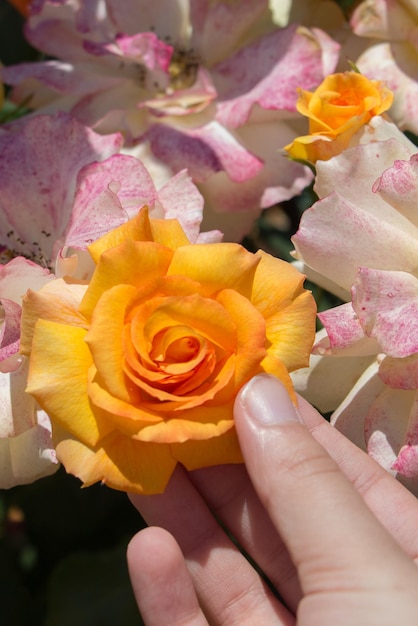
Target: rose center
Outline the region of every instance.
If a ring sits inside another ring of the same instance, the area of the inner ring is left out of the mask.
[[[173,341],[166,351],[165,358],[165,362],[187,362],[194,358],[198,352],[200,347],[199,341],[194,337],[183,337],[183,338]]]
[[[187,50],[175,48],[169,65],[168,71],[170,78],[170,85],[167,91],[175,91],[189,88],[195,83],[199,66],[199,61],[197,56],[192,49]]]

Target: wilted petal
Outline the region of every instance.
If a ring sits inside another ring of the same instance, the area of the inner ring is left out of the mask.
[[[393,357],[406,357],[418,352],[418,279],[410,273],[393,271],[380,271],[367,268],[360,268],[355,282],[353,286],[353,307],[366,334],[370,337],[376,339],[381,347],[381,351]]]

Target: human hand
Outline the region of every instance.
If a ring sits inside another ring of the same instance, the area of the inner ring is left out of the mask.
[[[332,626],[415,626],[418,622],[418,570],[416,566],[418,551],[418,500],[363,452],[342,436],[309,405],[300,398],[298,415],[282,384],[270,376],[260,375],[251,380],[240,393],[235,404],[236,426],[246,466],[218,466],[187,473],[180,468],[176,470],[164,494],[156,496],[131,496],[131,500],[152,527],[141,531],[133,538],[128,549],[128,563],[135,595],[146,625],[199,626],[205,624],[235,625]],[[227,529],[269,579],[271,587],[267,585],[225,532],[218,521]]]

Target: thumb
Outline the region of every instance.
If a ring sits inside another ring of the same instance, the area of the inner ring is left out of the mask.
[[[363,585],[369,586],[371,575],[376,586],[388,584],[388,562],[399,565],[399,559],[408,570],[410,563],[390,535],[385,531],[335,462],[315,439],[304,425],[284,386],[275,377],[263,374],[253,378],[241,391],[235,403],[235,419],[237,432],[249,475],[260,498],[288,549],[298,572],[304,594],[339,589],[361,589]]]

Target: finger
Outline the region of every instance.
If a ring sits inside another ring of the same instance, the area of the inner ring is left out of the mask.
[[[371,510],[409,556],[418,562],[418,535],[416,531],[418,516],[418,501],[415,496],[364,452],[346,438],[328,422],[309,404],[303,398],[299,398],[299,410],[304,422],[315,438],[327,451],[337,463],[343,472],[361,495]]]
[[[228,528],[239,544],[257,564],[266,576],[290,610],[294,613],[301,597],[300,585],[296,570],[286,547],[254,489],[244,465],[231,465],[210,467],[191,472],[190,477],[193,484],[219,520]]]
[[[298,576],[287,550],[248,479],[246,469],[242,466],[204,468],[191,473],[193,483],[216,514],[230,530],[240,544],[252,557],[277,589],[289,608],[294,611],[301,598]],[[305,424],[313,435],[336,461],[343,472],[354,485],[370,508],[409,556],[418,561],[418,537],[416,530],[418,515],[418,500],[373,460],[334,428],[305,400],[299,397],[299,410]]]
[[[200,608],[190,575],[179,547],[172,536],[161,528],[149,528],[141,531],[132,539],[128,546],[127,555],[128,565],[133,591],[144,622],[148,626],[161,626],[161,624],[172,624],[172,626],[207,626],[208,623]]]
[[[235,418],[238,435],[248,470],[254,485],[274,524],[282,536],[297,568],[304,594],[336,589],[369,587],[371,576],[374,584],[388,586],[388,562],[393,566],[393,572],[407,580],[415,574],[415,567],[376,519],[334,461],[313,437],[302,423],[283,385],[275,377],[260,375],[251,380],[240,393],[235,406]]]
[[[200,604],[209,622],[227,626],[243,625],[256,623],[283,626],[294,626],[294,618],[288,611],[272,594],[249,563],[221,528],[198,493],[189,480],[186,473],[179,466],[176,470],[163,495],[149,496],[130,495],[131,500],[149,525],[161,526],[170,532],[176,539],[186,560]]]

